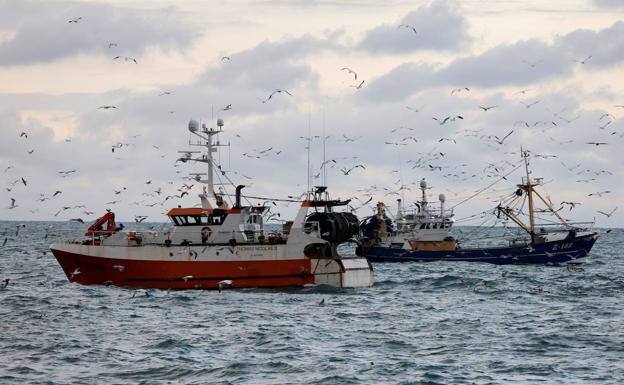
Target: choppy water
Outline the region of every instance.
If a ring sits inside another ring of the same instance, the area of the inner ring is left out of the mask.
[[[121,384],[277,384],[345,384],[368,383],[461,384],[542,383],[565,384],[624,384],[624,275],[621,246],[624,240],[624,230],[615,230],[598,241],[582,271],[558,267],[526,266],[498,267],[486,264],[448,263],[375,265],[376,284],[370,289],[338,290],[324,287],[274,290],[179,291],[133,290],[111,287],[88,287],[69,283],[51,254],[43,254],[53,239],[80,235],[84,225],[70,223],[28,223],[16,238],[14,222],[0,222],[1,243],[8,236],[7,244],[0,248],[0,280],[10,279],[8,287],[0,290],[0,384],[50,383]]]

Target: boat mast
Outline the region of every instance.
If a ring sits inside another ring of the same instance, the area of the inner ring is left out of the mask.
[[[526,183],[517,186],[521,188],[526,192],[528,196],[529,212],[529,233],[531,238],[531,242],[534,243],[535,229],[534,207],[533,198],[533,187],[537,185],[532,183],[531,180],[528,165],[528,152],[525,152],[521,147],[521,151],[524,161],[525,165],[526,177]]]
[[[198,158],[191,158],[191,152],[186,152],[189,156],[179,159],[185,162],[189,160],[206,163],[207,165],[207,177],[205,181],[200,178],[200,174],[195,174],[196,176],[195,181],[206,184],[207,188],[207,193],[211,196],[216,197],[217,195],[214,188],[214,160],[213,153],[217,152],[217,147],[224,146],[229,146],[218,143],[220,142],[213,143],[213,137],[223,132],[222,128],[224,124],[223,119],[217,119],[217,130],[211,127],[209,128],[203,123],[200,131],[199,124],[194,120],[189,121],[189,131],[204,141],[203,143],[201,140],[197,143],[188,143],[193,146],[199,146],[206,147],[207,150],[205,154]]]

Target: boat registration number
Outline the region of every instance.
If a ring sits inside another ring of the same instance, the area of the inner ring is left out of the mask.
[[[568,249],[572,247],[573,245],[573,243],[564,243],[560,244],[557,244],[553,246],[553,251],[555,250],[559,250]]]

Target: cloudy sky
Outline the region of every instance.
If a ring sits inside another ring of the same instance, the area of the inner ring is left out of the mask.
[[[111,207],[123,221],[145,214],[149,221],[161,221],[163,212],[175,205],[194,206],[201,187],[183,178],[190,172],[204,172],[202,165],[176,163],[178,151],[189,149],[188,121],[192,118],[213,127],[217,117],[226,120],[220,142],[231,144],[218,155],[232,182],[247,185],[248,195],[282,198],[302,193],[307,187],[307,136],[311,135],[309,155],[312,185],[322,184],[321,162],[328,159],[327,182],[334,197],[379,200],[394,208],[400,194],[407,203],[418,199],[417,181],[427,179],[432,201],[444,192],[449,208],[509,173],[520,160],[519,147],[531,150],[533,177],[543,177],[543,191],[558,209],[562,201],[579,202],[572,211],[566,206],[559,212],[571,220],[596,220],[598,226],[624,226],[623,168],[624,130],[624,2],[615,0],[491,1],[446,0],[436,1],[329,1],[200,2],[195,1],[0,1],[0,175],[3,186],[0,196],[0,220],[92,220]],[[479,197],[454,207],[458,219],[495,207],[498,198],[513,192],[521,174],[516,171]],[[194,185],[189,196],[164,202],[166,195],[178,194],[183,183]],[[278,207],[284,218],[293,214],[296,204]],[[372,213],[372,206],[358,209],[360,217]],[[279,93],[262,103],[277,88],[293,94]]]

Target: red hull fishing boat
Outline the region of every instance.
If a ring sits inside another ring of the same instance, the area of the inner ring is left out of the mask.
[[[188,208],[173,208],[166,214],[174,226],[166,231],[125,231],[116,226],[114,213],[108,212],[89,227],[84,239],[51,245],[51,250],[70,281],[87,285],[112,285],[130,287],[173,289],[218,289],[229,288],[299,286],[310,284],[324,284],[339,287],[368,287],[373,285],[373,270],[365,257],[342,257],[337,250],[339,243],[350,242],[358,233],[358,220],[352,213],[336,212],[334,208],[346,205],[348,201],[330,200],[325,187],[318,187],[308,193],[293,221],[286,223],[280,231],[265,230],[264,219],[269,207],[241,204],[243,186],[236,186],[235,201],[231,208],[226,200],[227,195],[222,188],[216,193],[214,189],[213,168],[221,169],[212,155],[222,146],[214,138],[222,132],[223,121],[219,118],[216,129],[201,126],[193,119],[189,124],[189,131],[200,139],[192,144],[204,147],[207,151],[196,158],[191,157],[199,152],[187,152],[182,161],[207,163],[208,174],[195,174],[195,180],[206,184],[200,198],[202,207]]]

